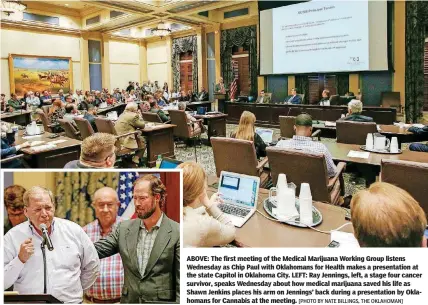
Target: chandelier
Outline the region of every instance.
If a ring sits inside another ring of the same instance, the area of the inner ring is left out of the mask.
[[[157,27],[151,30],[153,36],[159,36],[161,39],[166,36],[170,34],[171,33],[171,29],[166,27],[165,23],[161,22]]]
[[[1,0],[0,12],[1,11],[5,13],[5,14],[9,16],[11,14],[16,12],[20,12],[24,11],[27,7],[28,6],[24,4],[19,1],[15,0]]]

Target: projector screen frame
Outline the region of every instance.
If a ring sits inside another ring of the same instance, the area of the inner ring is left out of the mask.
[[[296,75],[303,76],[308,75],[306,76],[321,74],[334,74],[336,75],[345,74],[362,73],[360,72],[369,73],[387,72],[394,73],[395,71],[392,58],[393,44],[393,39],[392,35],[393,31],[393,25],[394,1],[388,0],[386,1],[387,5],[387,59],[388,70],[367,70],[345,71],[327,71],[307,72],[303,73],[299,72],[293,73],[272,73],[260,74],[261,49],[260,45],[261,41],[260,18],[260,12],[265,10],[272,9],[284,6],[293,5],[301,3],[310,2],[310,0],[292,1],[270,1],[258,0],[258,31],[259,35],[258,40],[258,48],[259,52],[258,61],[258,76],[264,77],[269,76],[291,76]],[[260,3],[263,3],[262,10],[260,7]]]

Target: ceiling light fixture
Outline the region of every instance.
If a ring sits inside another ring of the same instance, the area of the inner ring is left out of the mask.
[[[27,7],[28,6],[19,1],[13,0],[1,0],[1,2],[0,11],[5,13],[5,14],[9,16],[11,14],[17,12],[21,12],[25,10],[26,10]]]
[[[161,21],[156,28],[152,29],[151,28],[152,35],[157,36],[159,36],[161,39],[166,36],[170,34],[171,33],[171,29],[166,27],[165,23]]]

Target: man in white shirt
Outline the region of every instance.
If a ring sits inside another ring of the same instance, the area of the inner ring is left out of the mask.
[[[40,224],[45,224],[54,248],[51,252],[46,249],[46,293],[52,295],[63,303],[81,303],[83,299],[83,291],[91,287],[99,274],[99,261],[97,253],[93,244],[82,228],[77,224],[67,220],[54,217],[55,209],[53,193],[46,188],[35,186],[26,192],[23,197],[24,205],[24,214],[29,220],[12,228],[4,237],[4,290],[13,285],[13,289],[21,294],[44,294],[44,267],[41,246],[43,239],[43,235],[40,229]]]

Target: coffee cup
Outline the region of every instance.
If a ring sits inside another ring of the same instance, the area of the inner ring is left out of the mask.
[[[384,136],[375,136],[374,139],[374,149],[380,151],[388,150],[390,145],[390,140],[388,139]]]
[[[399,151],[398,141],[397,137],[392,137],[390,147],[390,152],[393,153],[398,153]]]

